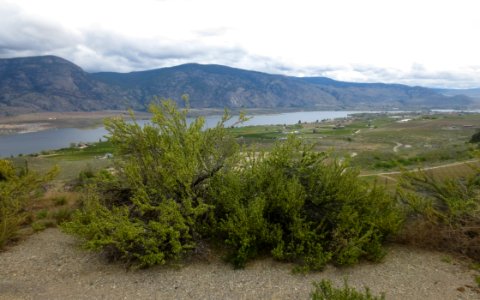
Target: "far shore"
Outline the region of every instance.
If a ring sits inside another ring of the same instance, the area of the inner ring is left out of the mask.
[[[82,128],[97,127],[102,125],[105,118],[120,117],[130,119],[130,112],[123,110],[107,110],[105,111],[73,112],[42,112],[21,114],[12,116],[0,116],[0,135],[13,134],[19,134],[47,130],[57,128]],[[269,108],[252,108],[248,109],[235,109],[229,110],[230,114],[236,115],[243,111],[248,115],[265,114],[274,114],[299,111],[303,111],[318,110],[314,108],[306,109],[294,108],[283,108],[279,109]],[[225,110],[218,108],[190,108],[188,114],[192,117],[196,117],[202,115],[222,115]],[[134,111],[135,118],[139,120],[151,119],[151,114],[144,111]]]
[[[84,128],[102,126],[104,118],[117,117],[131,118],[128,111],[94,111],[92,112],[44,112],[24,114],[14,116],[0,117],[0,135],[11,134],[18,134],[41,131],[56,128],[67,128],[71,127],[76,128]],[[138,119],[149,119],[151,115],[145,112],[135,112],[135,117]]]
[[[105,118],[118,116],[129,117],[129,111],[113,111],[109,110],[107,111],[101,111],[79,112],[42,112],[22,114],[11,116],[4,116],[0,117],[0,124],[16,124],[21,123],[44,122],[55,123],[64,122],[68,122],[71,120],[77,121],[80,120],[102,120]],[[149,118],[151,114],[144,112],[135,112],[135,116],[139,118]]]
[[[71,112],[41,112],[21,114],[10,116],[0,116],[0,135],[18,134],[34,132],[58,128],[93,128],[102,126],[105,118],[119,117],[127,119],[131,119],[130,111],[122,110],[103,110],[105,111]],[[238,108],[227,110],[232,115],[237,115],[241,112],[245,112],[247,116],[276,114],[296,112],[323,111],[342,111],[338,109],[315,107],[307,107],[305,108],[293,107],[287,108],[250,108],[246,109]],[[225,109],[217,108],[190,108],[188,112],[189,117],[219,115],[223,115]],[[133,111],[136,120],[147,120],[151,118],[151,114],[144,111]]]

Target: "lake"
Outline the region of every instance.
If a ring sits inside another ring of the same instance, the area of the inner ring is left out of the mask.
[[[95,142],[104,139],[108,132],[102,127],[85,129],[73,128],[66,128],[52,129],[41,131],[0,136],[0,157],[6,157],[12,155],[38,153],[44,150],[48,150],[69,147],[71,143],[88,142]],[[308,111],[304,112],[294,112],[275,114],[265,114],[253,115],[251,119],[239,126],[282,124],[295,124],[299,121],[304,122],[314,122],[317,120],[341,118],[347,117],[349,114],[358,113],[360,111]],[[206,127],[213,127],[221,118],[221,116],[215,115],[206,117]],[[140,124],[144,124],[149,121],[139,121]],[[234,118],[226,125],[233,124]]]

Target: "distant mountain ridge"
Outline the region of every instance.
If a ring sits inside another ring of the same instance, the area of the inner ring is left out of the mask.
[[[473,98],[463,95],[445,95],[439,90],[395,84],[342,82],[323,77],[298,77],[270,74],[218,65],[185,64],[173,67],[126,73],[105,72],[95,73],[84,72],[79,66],[54,55],[22,58],[0,59],[0,115],[45,111],[86,111],[131,108],[135,110],[145,110],[154,97],[171,98],[180,102],[183,94],[190,95],[190,105],[194,108],[284,108],[321,109],[386,109],[399,108],[406,109],[435,108],[467,108],[479,104]]]
[[[476,99],[480,99],[480,88],[462,89],[438,89],[437,87],[436,91],[444,95],[448,96],[463,95]]]

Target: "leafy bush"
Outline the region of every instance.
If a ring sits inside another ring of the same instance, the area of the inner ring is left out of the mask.
[[[177,259],[195,247],[195,242],[200,236],[199,220],[211,207],[205,203],[204,192],[212,176],[233,162],[232,158],[237,151],[237,144],[227,133],[223,125],[228,118],[227,114],[214,128],[204,130],[205,118],[198,118],[189,125],[187,121],[187,110],[179,111],[172,101],[163,101],[160,106],[152,105],[150,109],[153,114],[152,123],[142,127],[136,123],[131,124],[119,119],[106,120],[106,127],[111,135],[109,139],[124,159],[116,162],[114,176],[106,172],[101,173],[96,184],[87,195],[82,210],[73,216],[73,221],[66,223],[64,227],[66,231],[84,237],[86,248],[108,250],[112,258],[138,263],[141,267],[164,263],[169,259]]]
[[[119,259],[144,267],[180,258],[195,247],[198,241],[212,239],[225,242],[230,252],[230,259],[236,267],[242,267],[248,260],[262,253],[268,253],[280,260],[296,261],[306,268],[321,269],[329,260],[341,264],[352,264],[362,257],[377,260],[383,256],[382,243],[390,233],[395,232],[401,221],[401,217],[392,199],[379,186],[368,187],[357,178],[358,172],[322,153],[317,153],[299,139],[292,136],[287,141],[278,143],[269,153],[242,150],[224,127],[228,114],[214,128],[204,129],[204,118],[199,118],[188,125],[185,110],[179,112],[173,102],[165,101],[158,105],[151,106],[152,123],[142,127],[118,119],[106,121],[106,127],[111,134],[110,141],[119,151],[113,172],[102,172],[95,177],[87,192],[81,209],[63,226],[66,231],[81,237],[86,248],[106,251],[114,259]]]
[[[20,170],[16,170],[12,163],[7,160],[0,160],[0,249],[9,241],[14,238],[21,224],[26,220],[27,215],[23,209],[41,193],[41,185],[52,178],[56,172],[55,168],[43,176],[29,172],[27,167]]]
[[[479,143],[480,141],[480,131],[478,131],[472,135],[469,141],[471,143]]]
[[[79,189],[88,185],[88,184],[92,184],[95,179],[95,172],[90,164],[87,164],[87,165],[84,169],[80,171],[77,178],[73,180],[70,184],[76,188]]]
[[[31,224],[31,226],[34,232],[37,232],[45,230],[47,228],[47,224],[46,226],[45,222],[35,222]]]
[[[385,295],[383,294],[379,297],[371,295],[369,288],[365,287],[365,293],[359,292],[353,288],[349,287],[345,280],[343,288],[334,288],[329,280],[323,280],[320,282],[314,282],[314,289],[310,295],[312,300],[381,300],[385,299]]]
[[[230,259],[236,267],[242,267],[248,259],[255,257],[262,252],[270,253],[274,258],[281,260],[295,261],[308,269],[321,269],[329,260],[341,265],[354,264],[362,257],[378,261],[383,255],[382,244],[387,236],[396,231],[402,219],[391,197],[382,189],[376,186],[369,187],[359,180],[357,171],[323,153],[314,152],[312,148],[294,136],[290,136],[286,141],[280,142],[269,152],[252,152],[239,162],[241,167],[225,170],[217,175],[210,187],[210,204],[215,207],[213,230],[215,235],[225,240],[231,251]]]
[[[456,252],[480,260],[480,216],[480,170],[476,169],[474,174],[459,178],[440,180],[436,179],[433,174],[425,171],[404,174],[402,181],[402,187],[398,193],[400,200],[404,202],[410,210],[408,223],[400,237],[402,241],[428,247]]]

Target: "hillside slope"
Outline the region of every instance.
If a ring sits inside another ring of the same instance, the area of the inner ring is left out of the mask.
[[[120,93],[113,88],[93,78],[90,74],[85,72],[79,67],[63,59],[52,56],[37,57],[10,59],[0,59],[0,111],[14,113],[44,111],[85,111],[107,109],[116,109],[123,108],[118,101],[111,101],[122,98]]]
[[[136,110],[145,110],[154,97],[172,98],[180,102],[182,94],[189,94],[192,108],[294,108],[317,109],[383,109],[400,108],[407,109],[430,108],[467,108],[475,104],[474,100],[464,95],[446,96],[432,89],[394,84],[369,84],[342,82],[322,77],[310,77],[304,78],[269,74],[217,65],[188,64],[167,68],[127,73],[102,72],[98,73],[89,73],[67,60],[53,56],[0,59],[0,115],[45,111],[84,111],[132,108]]]

